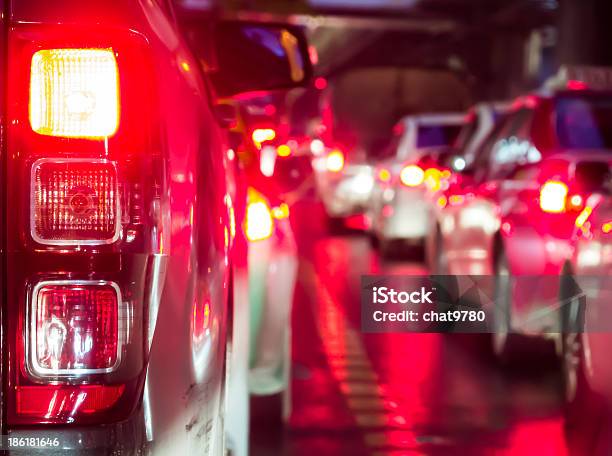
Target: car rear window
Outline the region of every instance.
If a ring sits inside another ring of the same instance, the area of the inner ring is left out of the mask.
[[[556,128],[560,148],[567,149],[593,149],[612,148],[612,97],[606,96],[591,97],[565,96],[556,101]]]
[[[452,145],[455,141],[462,127],[461,125],[422,125],[418,127],[417,140],[417,148],[438,147],[436,146]]]

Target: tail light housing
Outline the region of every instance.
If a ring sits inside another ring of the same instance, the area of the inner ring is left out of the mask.
[[[416,187],[420,185],[424,182],[425,178],[425,173],[423,169],[417,165],[406,165],[400,172],[400,180],[403,185],[410,187]]]
[[[154,65],[149,43],[139,34],[122,30],[62,25],[19,24],[11,29],[7,59],[11,60],[7,84],[7,128],[6,187],[13,192],[6,200],[5,216],[11,214],[11,223],[6,223],[6,281],[14,285],[6,288],[6,331],[4,338],[9,355],[5,389],[6,423],[10,426],[43,424],[88,425],[125,421],[141,401],[148,350],[148,290],[157,279],[152,263],[165,257],[170,222],[162,217],[170,204],[159,124],[160,119]]]
[[[326,168],[328,171],[336,173],[341,172],[344,167],[345,162],[345,158],[343,153],[339,149],[334,149],[327,155],[326,160]]]
[[[116,164],[108,160],[56,159],[40,159],[33,163],[31,177],[31,203],[30,226],[32,238],[40,244],[59,245],[106,244],[116,242],[120,235],[120,211],[118,181]]]
[[[27,329],[29,345],[28,355],[29,369],[32,374],[39,377],[73,377],[80,374],[92,374],[109,373],[116,369],[121,360],[122,347],[126,339],[125,317],[122,311],[121,293],[117,283],[101,281],[46,281],[37,283],[32,294],[32,300],[28,308],[30,312],[29,325]]]

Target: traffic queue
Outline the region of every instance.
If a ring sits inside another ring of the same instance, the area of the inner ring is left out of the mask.
[[[326,157],[334,166],[314,168],[328,180],[338,182],[336,194],[351,181],[354,189],[345,193],[353,199],[337,197],[332,206],[324,199],[329,218],[338,217],[339,201],[345,202],[344,214],[364,213],[364,228],[383,258],[399,251],[399,245],[420,246],[431,276],[477,276],[492,298],[482,303],[489,323],[491,352],[505,368],[521,368],[526,362],[545,358],[558,364],[570,415],[586,405],[585,394],[612,398],[612,375],[607,356],[612,336],[607,305],[611,295],[607,282],[612,262],[612,95],[589,80],[589,72],[579,69],[564,69],[541,89],[505,102],[481,102],[465,113],[425,113],[403,118],[395,127],[387,151],[368,163],[369,183],[363,178],[358,188],[353,175],[343,171],[354,168],[336,147]],[[326,199],[331,195],[325,185]]]

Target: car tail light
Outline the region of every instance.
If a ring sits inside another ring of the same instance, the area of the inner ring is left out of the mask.
[[[340,172],[344,167],[345,160],[344,155],[340,150],[334,149],[327,155],[326,162],[326,167],[328,171],[333,172]]]
[[[245,233],[248,240],[253,242],[267,239],[272,235],[274,227],[273,215],[269,205],[265,197],[251,187],[248,192],[248,200],[245,221]]]
[[[124,322],[121,316],[121,300],[119,287],[111,282],[77,281],[51,281],[38,283],[33,291],[30,305],[29,340],[29,368],[33,375],[40,377],[55,377],[112,372],[120,362],[122,345],[124,340]]]
[[[161,117],[156,78],[146,77],[156,71],[150,45],[142,36],[125,30],[95,26],[19,24],[11,28],[7,51],[13,68],[7,71],[5,187],[12,193],[5,199],[5,241],[8,254],[3,269],[6,281],[3,315],[3,344],[12,357],[5,359],[3,408],[8,426],[51,424],[93,425],[125,421],[141,401],[146,370],[146,361],[155,321],[150,305],[155,304],[154,289],[164,282],[163,265],[167,260],[163,240],[168,238],[170,221],[163,217],[169,206],[167,163],[159,127]]]
[[[400,173],[400,179],[402,183],[406,186],[412,187],[416,187],[420,185],[424,182],[425,177],[425,173],[422,168],[416,165],[408,165],[403,168]]]
[[[380,182],[389,182],[391,179],[391,174],[389,170],[385,168],[381,168],[378,173],[378,178]]]
[[[31,127],[35,132],[44,135],[91,139],[109,137],[117,131],[119,120],[119,91],[117,63],[112,49],[50,49],[37,51],[32,57],[31,66],[29,114]]]
[[[105,410],[113,406],[125,391],[125,385],[87,385],[71,386],[67,385],[62,387],[52,386],[35,386],[19,387],[17,391],[17,410],[22,415],[29,416],[52,416],[69,414],[76,409],[85,414],[89,414]]]
[[[552,181],[552,180],[544,183],[540,190],[540,207],[544,212],[553,213],[560,213],[565,211],[568,192],[568,188],[565,183],[558,181]]]
[[[265,142],[274,140],[276,137],[276,131],[271,128],[258,128],[253,130],[252,135],[252,141],[259,150],[261,148],[263,143]]]
[[[42,244],[55,245],[88,244],[100,244],[116,242],[120,234],[120,215],[117,171],[114,163],[104,160],[58,159],[41,159],[34,163],[31,174],[31,233],[34,240]]]
[[[286,144],[282,144],[277,147],[277,155],[280,157],[286,157],[290,156],[292,151],[290,146]]]

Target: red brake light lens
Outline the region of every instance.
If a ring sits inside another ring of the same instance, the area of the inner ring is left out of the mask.
[[[403,184],[410,187],[416,187],[420,185],[424,182],[425,177],[425,173],[422,168],[416,165],[408,165],[401,170],[400,175],[400,179]]]
[[[117,170],[113,163],[105,160],[88,160],[74,159],[52,160],[44,159],[35,162],[32,168],[31,223],[31,233],[34,240],[42,244],[52,245],[105,244],[117,241],[120,234],[120,216]]]
[[[29,349],[30,371],[36,376],[45,377],[72,376],[82,374],[105,373],[112,372],[121,360],[123,321],[119,316],[121,299],[118,286],[111,282],[80,281],[40,282],[34,289],[30,306]]]
[[[17,409],[19,414],[35,416],[60,416],[67,413],[73,413],[77,409],[82,413],[89,414],[110,408],[118,401],[125,389],[125,385],[86,385],[74,386],[70,385],[62,386],[53,385],[49,386],[23,386],[17,388]]]
[[[568,192],[568,187],[564,182],[550,180],[544,183],[540,190],[540,207],[544,212],[553,213],[560,213],[565,211]]]

